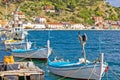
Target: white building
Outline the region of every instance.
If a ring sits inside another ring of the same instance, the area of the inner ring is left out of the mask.
[[[54,22],[56,23],[49,23],[47,24],[47,28],[52,29],[63,29],[64,28],[62,23],[58,23]]]
[[[45,24],[34,24],[34,29],[45,29],[46,28]]]
[[[34,28],[34,24],[32,24],[29,22],[23,24],[23,28],[32,28],[30,29]]]
[[[15,11],[11,13],[11,18],[12,16],[13,21],[11,21],[12,25],[11,23],[12,27],[18,26],[22,26],[23,22],[25,18],[25,16],[22,11]]]
[[[35,22],[38,23],[44,24],[43,23],[45,24],[47,20],[46,19],[45,17],[40,17],[42,16],[35,18]]]
[[[71,24],[71,29],[84,29],[85,27],[85,26],[79,23],[77,24]]]
[[[14,19],[15,21],[16,19],[16,21],[20,19],[24,19],[25,17],[25,16],[22,11],[15,11],[17,12],[12,12],[11,16],[12,15]]]
[[[44,6],[44,11],[47,12],[51,12],[52,13],[53,12],[54,14],[55,10],[55,7],[51,5],[52,6]]]

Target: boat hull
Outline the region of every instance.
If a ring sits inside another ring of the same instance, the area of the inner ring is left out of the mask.
[[[62,76],[67,77],[81,79],[88,79],[86,80],[91,79],[99,80],[100,76],[100,70],[101,72],[100,65],[98,64],[96,65],[92,66],[94,65],[92,65],[78,66],[80,65],[74,66],[70,66],[62,67],[58,67],[50,66],[49,64],[49,69],[51,73]],[[103,65],[103,67],[102,74],[103,74],[107,65]]]
[[[24,58],[30,58],[35,59],[48,60],[46,59],[50,56],[51,52],[51,48],[49,52],[48,53],[48,48],[40,48],[42,49],[33,50],[21,52],[17,51],[19,52],[12,51],[12,55],[15,57]]]

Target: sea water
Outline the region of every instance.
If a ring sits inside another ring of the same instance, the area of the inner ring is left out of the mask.
[[[27,37],[29,41],[33,42],[32,47],[43,47],[47,46],[47,40],[50,39],[50,46],[51,46],[53,50],[52,53],[49,58],[52,60],[55,58],[59,60],[63,60],[63,59],[67,61],[76,62],[78,61],[78,59],[83,57],[81,46],[81,45],[78,39],[78,34],[82,35],[85,33],[86,33],[88,38],[87,42],[85,46],[86,55],[87,59],[93,61],[98,58],[98,57],[100,53],[104,53],[104,61],[108,63],[109,67],[108,73],[106,73],[102,79],[103,80],[118,80],[118,77],[120,77],[120,31],[118,30],[46,30],[48,31],[40,30],[36,30],[32,31],[28,31],[28,33]],[[38,66],[45,71],[45,80],[77,80],[75,79],[67,78],[55,75],[49,72],[47,64],[47,61],[33,60],[37,66]],[[10,55],[10,53],[8,53],[2,49],[1,48],[0,55],[0,60],[3,60],[4,55]],[[2,47],[4,46],[1,42],[0,46]],[[18,60],[17,58],[16,60]],[[25,59],[24,61],[26,61]]]

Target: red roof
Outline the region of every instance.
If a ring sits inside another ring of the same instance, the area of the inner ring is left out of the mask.
[[[48,22],[48,24],[55,25],[61,25],[63,23],[57,22]]]
[[[46,18],[43,16],[39,16],[39,18]]]
[[[54,9],[54,6],[45,6],[44,9],[46,10],[50,10]]]
[[[93,19],[96,20],[103,20],[103,17],[99,16],[94,16]]]
[[[21,11],[17,11],[16,14],[21,15],[23,15],[23,12]]]

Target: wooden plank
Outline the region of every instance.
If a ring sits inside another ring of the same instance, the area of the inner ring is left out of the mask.
[[[27,77],[29,76],[31,79],[32,80],[44,80],[44,71],[38,67],[34,65],[30,66],[28,66],[28,62],[16,62],[13,64],[17,64],[20,65],[20,68],[16,69],[15,67],[15,70],[13,66],[12,68],[12,64],[8,65],[10,64],[6,64],[10,67],[10,69],[6,69],[6,71],[0,71],[0,77],[5,80],[18,80],[20,76]]]
[[[34,74],[30,75],[30,80],[44,80],[44,75],[37,74]]]
[[[20,76],[14,75],[6,75],[2,78],[5,80],[18,80],[19,78],[18,77]]]

